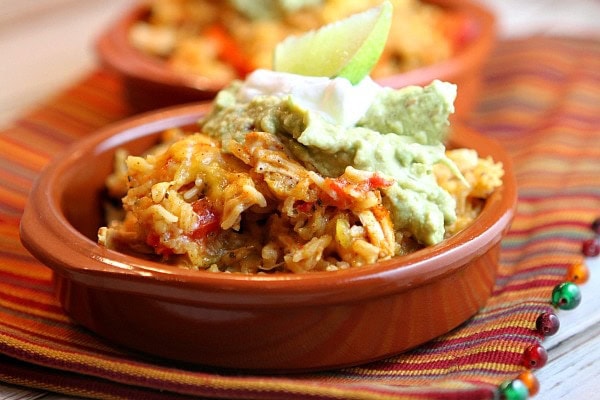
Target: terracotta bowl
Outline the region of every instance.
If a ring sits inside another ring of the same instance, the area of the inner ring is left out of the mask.
[[[230,82],[213,80],[202,76],[177,72],[168,67],[161,59],[147,55],[136,49],[129,43],[128,32],[133,24],[147,15],[149,11],[148,6],[140,5],[132,9],[121,18],[113,23],[97,40],[96,49],[99,59],[103,65],[121,75],[131,104],[138,110],[148,110],[166,106],[208,99]],[[458,84],[459,94],[455,104],[456,108],[455,119],[467,115],[476,103],[480,89],[481,69],[487,59],[496,39],[495,16],[476,1],[440,0],[423,0],[429,3],[439,5],[465,19],[465,31],[462,39],[463,43],[454,56],[445,61],[404,73],[391,76],[378,80],[381,84],[397,88],[408,85],[426,85],[436,78]]]
[[[501,241],[512,219],[516,202],[516,185],[510,158],[499,144],[465,127],[457,126],[451,136],[451,146],[470,147],[503,163],[506,173],[503,186],[490,197],[476,222],[451,238],[410,255],[364,267],[340,271],[302,274],[248,275],[194,271],[143,260],[106,249],[96,243],[97,228],[102,224],[100,193],[111,168],[113,155],[117,148],[124,147],[137,154],[156,142],[158,132],[171,127],[193,124],[207,111],[209,104],[178,107],[143,115],[106,128],[76,143],[47,166],[34,184],[21,223],[21,239],[28,251],[54,271],[56,293],[65,310],[75,321],[113,342],[160,357],[210,366],[250,370],[287,372],[326,369],[359,364],[397,354],[424,343],[457,327],[478,312],[490,295],[495,279]]]

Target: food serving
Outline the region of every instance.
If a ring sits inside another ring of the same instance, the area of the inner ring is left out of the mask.
[[[336,188],[340,177],[326,175],[295,155],[303,153],[300,141],[293,153],[286,149],[297,140],[262,128],[249,130],[250,140],[239,143],[214,134],[201,133],[210,121],[226,120],[224,112],[245,111],[254,100],[231,103],[224,110],[210,103],[197,103],[143,114],[109,125],[69,146],[44,169],[33,185],[21,221],[21,240],[27,250],[52,270],[57,299],[72,319],[107,340],[155,356],[209,366],[276,373],[311,371],[361,364],[405,351],[447,332],[465,322],[485,304],[493,289],[501,243],[514,214],[517,190],[510,157],[498,143],[455,121],[447,138],[448,149],[474,149],[480,158],[492,158],[503,170],[502,183],[484,201],[475,219],[450,237],[416,251],[361,266],[306,273],[265,272],[253,273],[207,272],[163,262],[159,254],[148,258],[106,248],[98,243],[98,229],[103,223],[101,200],[109,174],[122,183],[112,165],[115,159],[128,159],[141,174],[147,165],[163,183],[156,186],[149,179],[146,186],[155,186],[155,199],[146,197],[147,187],[137,185],[142,203],[158,205],[172,197],[174,202],[186,201],[186,196],[202,198],[203,185],[190,185],[174,196],[168,195],[185,176],[170,179],[171,167],[185,173],[187,166],[172,158],[161,172],[151,165],[169,154],[184,154],[173,150],[189,148],[190,141],[210,155],[207,165],[194,167],[200,170],[214,168],[215,174],[204,173],[208,183],[227,177],[250,177],[244,185],[217,186],[212,195],[240,189],[245,193],[261,192],[268,206],[254,205],[240,214],[240,231],[236,231],[236,221],[231,218],[231,237],[254,223],[261,236],[265,232],[247,216],[258,216],[261,209],[276,215],[280,202],[271,193],[266,179],[256,179],[260,171],[246,162],[259,158],[261,151],[283,152],[298,173],[309,176],[309,195],[326,192],[321,187]],[[349,57],[318,57],[324,70],[338,71],[320,79],[343,78],[348,91],[363,90],[362,83],[383,47],[389,7],[383,6],[351,23],[342,23],[297,43],[325,40],[356,44]],[[347,180],[358,178],[359,185],[349,186],[374,195],[368,198],[386,203],[383,191],[393,187],[387,173],[362,169],[353,161]],[[293,100],[263,94],[257,97],[306,110],[289,116],[304,116],[309,127],[315,120],[326,126],[327,115],[335,115],[334,108],[321,115],[322,107],[297,104],[302,95]],[[445,158],[456,158],[425,142],[429,135],[394,135],[411,147],[435,148],[431,154]],[[326,212],[337,215],[336,226],[360,221],[350,208],[328,206]],[[439,82],[428,89],[417,86],[406,91],[429,92],[435,99],[453,95],[452,85]],[[466,187],[453,167],[448,170],[448,193]],[[329,165],[336,168],[335,154],[319,163],[317,155],[325,150],[309,151],[315,166]],[[218,95],[219,100],[230,98],[249,82],[248,78]],[[347,126],[332,123],[339,133],[368,131],[353,122]],[[283,192],[290,190],[288,179],[278,180],[273,172],[273,182],[284,183],[278,188]],[[284,63],[266,75],[289,73]],[[150,205],[150,214],[172,217]],[[343,118],[362,118],[355,108]],[[250,146],[268,139],[273,147]],[[360,152],[358,147],[344,150],[340,155]],[[362,228],[348,231],[353,235],[371,225],[361,224]],[[295,79],[314,79],[320,77],[295,75]],[[165,153],[153,146],[157,145],[172,149]],[[252,148],[248,159],[237,158]],[[115,154],[126,152],[134,155],[127,158]],[[364,177],[371,187],[363,190]],[[443,162],[433,168],[447,168]],[[195,209],[203,210],[204,200]],[[461,175],[469,182],[469,172]],[[292,230],[285,235],[301,235]],[[281,87],[271,94],[285,92]],[[375,86],[374,95],[383,90]],[[381,136],[375,131],[369,138]],[[278,119],[264,118],[265,123]]]
[[[200,121],[196,130],[174,128],[165,132],[163,143],[143,156],[118,153],[115,170],[106,183],[112,199],[122,199],[124,214],[119,220],[111,216],[108,225],[99,229],[99,243],[109,248],[141,255],[155,256],[166,262],[187,268],[244,273],[329,271],[362,266],[395,257],[400,257],[448,238],[472,222],[488,198],[502,183],[503,167],[489,158],[480,158],[475,150],[444,148],[457,86],[436,80],[426,87],[409,86],[398,90],[381,87],[362,71],[362,63],[344,59],[343,75],[363,77],[354,85],[346,76],[318,77],[260,69],[249,75],[245,81],[236,81],[217,95],[211,112]],[[373,28],[364,38],[366,46],[373,46],[374,37],[391,17],[389,3],[359,15],[373,16]],[[381,51],[365,55],[358,50],[356,54],[376,60]],[[335,60],[320,68],[326,71]],[[300,49],[298,42],[290,44]]]
[[[291,35],[297,35],[378,5],[382,0],[356,0],[351,2],[336,0],[271,1],[153,0],[147,17],[133,24],[129,31],[130,44],[146,54],[165,60],[173,70],[184,73],[190,73],[222,81],[229,81],[237,77],[244,77],[255,69],[272,68],[272,52],[277,43]],[[448,59],[455,53],[468,33],[469,28],[465,19],[450,10],[418,0],[393,0],[394,10],[390,35],[395,39],[387,42],[384,53],[372,72],[374,78],[387,76],[429,65]]]

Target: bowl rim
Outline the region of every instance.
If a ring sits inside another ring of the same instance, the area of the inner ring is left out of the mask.
[[[482,55],[487,53],[492,47],[497,35],[496,16],[486,7],[481,2],[468,0],[425,0],[426,2],[438,5],[449,10],[466,14],[477,24],[479,35],[472,39],[450,58],[433,64],[387,77],[380,78],[376,80],[380,85],[398,87],[417,84],[427,84],[423,77],[435,76],[437,80],[447,80],[451,77],[457,75],[461,70],[472,71],[480,60]]]
[[[86,237],[69,223],[61,208],[61,191],[57,188],[66,171],[89,156],[116,147],[121,143],[172,127],[192,124],[210,109],[211,103],[197,103],[150,112],[117,122],[73,143],[47,165],[34,182],[20,224],[20,240],[32,254],[59,275],[91,287],[157,296],[187,302],[202,302],[217,307],[235,304],[246,308],[255,305],[282,307],[294,302],[321,304],[339,303],[386,295],[424,284],[462,267],[465,263],[489,250],[500,241],[510,226],[516,208],[517,186],[510,157],[499,143],[457,123],[450,140],[463,148],[475,143],[488,147],[495,161],[501,161],[504,166],[503,186],[490,197],[476,221],[460,232],[440,243],[408,255],[362,267],[336,271],[301,274],[249,275],[190,270],[138,258],[107,249]],[[261,294],[249,300],[249,294]],[[427,258],[421,258],[426,250]]]
[[[215,93],[227,85],[229,81],[215,79],[196,74],[174,71],[166,65],[165,61],[145,54],[131,45],[128,39],[129,29],[132,23],[148,12],[148,4],[138,4],[127,11],[104,30],[95,41],[95,50],[102,64],[122,75],[141,81],[152,82],[167,86],[192,89],[204,94]],[[479,61],[479,55],[487,53],[491,48],[496,36],[496,19],[494,14],[479,2],[470,0],[459,1],[453,0],[423,0],[428,3],[435,4],[447,9],[467,15],[478,25],[478,34],[449,59],[416,69],[376,79],[380,85],[397,87],[415,84],[428,84],[434,75],[437,79],[447,80],[463,69],[471,71]]]
[[[134,6],[121,17],[116,20],[104,31],[97,38],[94,46],[101,63],[110,69],[127,77],[143,81],[154,82],[162,85],[192,89],[196,90],[202,93],[215,93],[229,83],[229,81],[223,81],[194,74],[174,71],[168,67],[166,63],[157,57],[149,56],[132,46],[129,42],[129,29],[132,24],[148,12],[148,4],[141,3]]]

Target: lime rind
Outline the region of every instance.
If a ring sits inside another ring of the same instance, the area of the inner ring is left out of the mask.
[[[276,46],[274,53],[273,70],[309,76],[334,77],[342,77],[348,79],[352,84],[356,84],[366,77],[377,63],[384,49],[391,24],[393,7],[389,1],[385,1],[380,5],[342,20],[329,24],[317,30],[311,31],[299,36],[288,37]]]
[[[368,75],[377,63],[383,53],[391,25],[392,19],[392,8],[391,3],[387,2],[382,5],[381,13],[383,17],[378,19],[368,38],[356,52],[350,63],[343,67],[337,75],[339,77],[344,77],[355,84]],[[386,4],[389,6],[384,6]]]

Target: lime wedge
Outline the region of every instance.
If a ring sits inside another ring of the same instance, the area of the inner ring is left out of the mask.
[[[300,36],[291,36],[285,39],[277,45],[274,52],[273,69],[280,72],[287,72],[301,75],[327,77],[344,77],[354,84],[358,83],[369,74],[383,52],[391,24],[392,16],[392,4],[388,1],[384,1],[381,5],[324,26],[317,30],[310,31]]]

